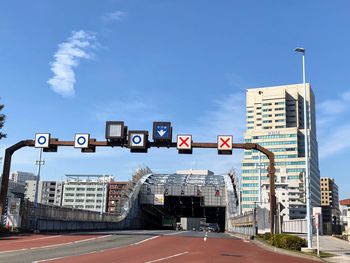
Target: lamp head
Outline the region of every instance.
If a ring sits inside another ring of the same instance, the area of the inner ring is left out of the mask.
[[[302,53],[305,53],[305,49],[300,47],[298,47],[294,49],[294,51]]]

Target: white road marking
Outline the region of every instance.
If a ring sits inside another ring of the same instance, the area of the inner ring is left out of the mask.
[[[142,240],[138,242],[131,244],[134,245],[139,245],[140,244],[148,241],[159,237],[160,236],[153,236],[155,237],[148,238],[144,240]]]
[[[176,232],[167,234],[163,234],[166,236],[175,235],[185,233],[190,231],[179,231],[181,232]]]
[[[101,253],[106,251],[118,249],[140,244],[148,241],[159,237],[160,236],[155,236],[144,240],[124,246],[111,248],[107,249],[98,250],[80,254],[77,256],[81,256],[89,254],[97,253]],[[68,255],[70,256],[66,256],[54,258],[46,259],[35,261],[31,262],[33,263],[37,263],[49,261],[71,257],[76,256],[78,255]],[[95,238],[93,239],[96,239],[104,237],[113,236],[111,235],[105,235],[107,236],[103,236]],[[76,243],[78,243],[74,241],[74,242],[65,243],[65,244]],[[48,245],[47,247],[49,247]],[[27,250],[26,248],[25,250]]]
[[[176,257],[189,253],[190,252],[185,251],[187,252],[184,252],[177,254],[166,257],[160,258],[158,259],[145,262],[146,263],[150,263],[157,262],[165,260]]]
[[[61,235],[57,235],[53,236],[49,236],[37,238],[28,239],[20,240],[15,240],[9,243],[12,243],[10,244],[17,243],[32,241],[37,240],[48,239],[63,236]]]
[[[92,238],[80,240],[67,242],[63,243],[55,244],[50,245],[42,246],[27,248],[18,249],[16,250],[0,251],[0,254],[7,253],[22,251],[30,250],[41,249],[55,247],[57,247],[72,244],[73,244],[90,241],[93,240],[104,238],[111,236],[113,235],[106,235],[104,236],[103,236]]]
[[[49,261],[61,259],[66,257],[57,257],[55,258],[47,259],[35,261],[32,261],[32,263],[37,263]]]
[[[27,248],[24,248],[16,250],[0,251],[0,254],[7,253],[16,252],[20,251],[29,250]]]

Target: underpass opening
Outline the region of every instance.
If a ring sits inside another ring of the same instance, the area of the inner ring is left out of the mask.
[[[206,230],[209,224],[218,224],[220,233],[225,231],[225,215],[226,211],[225,207],[207,207],[203,206],[203,197],[189,196],[166,196],[164,200],[164,206],[148,205],[142,205],[142,210],[146,229],[176,229],[176,227],[180,225],[183,230]],[[183,225],[184,220],[195,222],[190,225]]]
[[[203,230],[208,229],[209,224],[216,226],[217,230],[226,231],[226,210],[228,198],[225,180],[223,175],[215,175],[211,172],[207,170],[200,170],[205,174],[192,174],[193,170],[189,173],[181,174],[153,174],[146,180],[141,189],[140,194],[140,203],[143,213],[145,228],[152,229],[166,229]]]

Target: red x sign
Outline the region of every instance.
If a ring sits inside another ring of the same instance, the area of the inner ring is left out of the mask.
[[[191,150],[192,146],[192,136],[190,135],[177,135],[177,149],[182,150]]]
[[[218,150],[232,150],[232,146],[233,136],[227,135],[221,135],[219,136],[218,137]]]

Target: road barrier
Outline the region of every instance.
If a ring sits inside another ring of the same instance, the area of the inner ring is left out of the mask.
[[[239,234],[246,238],[250,239],[254,237],[256,234],[256,217],[255,210],[246,213],[242,215],[237,216],[233,218],[231,218],[232,232],[235,233]]]
[[[21,204],[21,229],[26,230],[51,231],[63,231],[86,230],[119,229],[141,229],[143,226],[143,221],[139,214],[138,196],[142,185],[150,174],[148,174],[141,177],[131,188],[124,192],[124,196],[117,208],[117,213],[103,213],[79,209],[64,207],[42,204],[38,204],[35,206],[33,202],[26,200]]]

